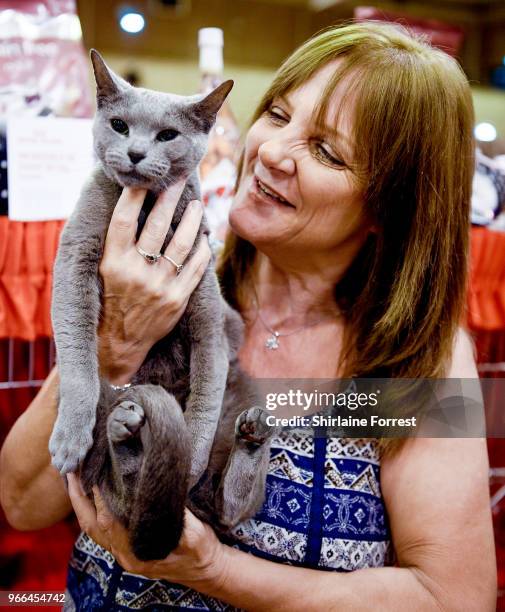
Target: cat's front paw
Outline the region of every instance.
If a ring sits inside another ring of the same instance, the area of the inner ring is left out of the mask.
[[[52,464],[63,474],[76,471],[91,447],[93,443],[93,434],[94,420],[92,419],[85,422],[77,418],[71,419],[63,418],[60,413],[55,424],[49,443],[49,449],[52,459]]]
[[[111,442],[116,443],[122,442],[133,437],[139,432],[145,421],[145,416],[143,408],[134,402],[129,400],[125,400],[119,404],[111,413],[108,418],[107,425],[108,437]]]
[[[208,461],[202,459],[203,453],[197,454],[199,453],[192,452],[192,458],[189,473],[189,477],[188,481],[189,485],[189,490],[198,483],[203,474],[204,473],[208,463]],[[197,458],[200,457],[200,459]]]
[[[235,433],[237,438],[243,441],[259,445],[263,444],[274,432],[273,428],[267,424],[267,412],[257,406],[253,406],[240,414],[237,418],[235,425]]]

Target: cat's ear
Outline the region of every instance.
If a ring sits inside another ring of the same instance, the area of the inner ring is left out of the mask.
[[[97,102],[99,107],[105,99],[118,96],[121,92],[121,88],[126,83],[111,70],[108,67],[99,53],[95,49],[91,49],[90,54],[96,82],[97,90]]]
[[[228,80],[222,83],[204,98],[196,103],[193,108],[194,113],[206,122],[208,121],[210,125],[214,123],[217,112],[218,112],[232,88],[234,84],[234,80]]]

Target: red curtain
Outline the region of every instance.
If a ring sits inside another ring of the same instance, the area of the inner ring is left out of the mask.
[[[473,228],[471,236],[471,279],[468,297],[468,324],[472,329],[487,331],[499,331],[505,329],[505,232],[490,231],[484,228]]]
[[[63,221],[29,222],[10,221],[7,217],[0,217],[0,338],[17,338],[25,340],[33,340],[38,337],[50,337],[52,334],[50,318],[50,301],[52,281],[52,269]]]
[[[10,221],[7,217],[0,217],[0,338],[16,338],[27,340],[52,336],[50,317],[50,300],[52,280],[52,269],[60,234],[65,221],[27,222]],[[468,326],[474,330],[499,331],[505,328],[505,233],[492,231],[482,228],[473,228],[471,236],[471,279],[468,297]]]

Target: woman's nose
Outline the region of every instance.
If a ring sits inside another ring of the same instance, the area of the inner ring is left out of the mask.
[[[271,171],[278,171],[290,175],[294,173],[295,169],[295,163],[290,153],[289,147],[283,139],[279,138],[270,139],[262,143],[258,149],[258,156],[262,164]]]

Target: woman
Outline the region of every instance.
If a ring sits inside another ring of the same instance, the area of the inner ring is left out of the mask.
[[[393,27],[356,24],[327,30],[306,43],[283,64],[258,109],[246,139],[236,197],[229,217],[232,230],[218,266],[225,295],[245,320],[245,340],[239,355],[243,368],[255,377],[327,378],[372,375],[399,377],[476,377],[471,341],[458,328],[465,296],[470,186],[473,169],[472,106],[466,79],[454,61]],[[97,511],[81,493],[76,479],[69,477],[70,497],[84,533],[76,545],[69,575],[70,603],[81,610],[163,609],[225,609],[232,606],[254,610],[404,610],[407,604],[419,610],[494,610],[496,574],[487,482],[488,470],[485,439],[342,440],[281,435],[274,440],[266,503],[259,515],[233,529],[229,544],[220,543],[211,529],[189,513],[179,548],[161,562],[141,563],[129,551],[123,528],[113,521],[96,492]],[[209,258],[208,246],[202,244],[179,277],[171,267],[145,266],[134,246],[136,221],[144,193],[125,189],[113,214],[101,268],[105,289],[100,362],[112,385],[127,384],[154,342],[174,327]],[[11,432],[2,453],[2,501],[11,524],[23,529],[41,528],[65,516],[72,507],[58,473],[50,466],[47,444],[55,414],[55,374]],[[161,247],[181,185],[159,199],[138,242],[143,250],[156,253]],[[193,243],[202,212],[196,207],[188,211],[168,248],[168,255],[181,264]],[[322,573],[321,568],[360,571]]]

